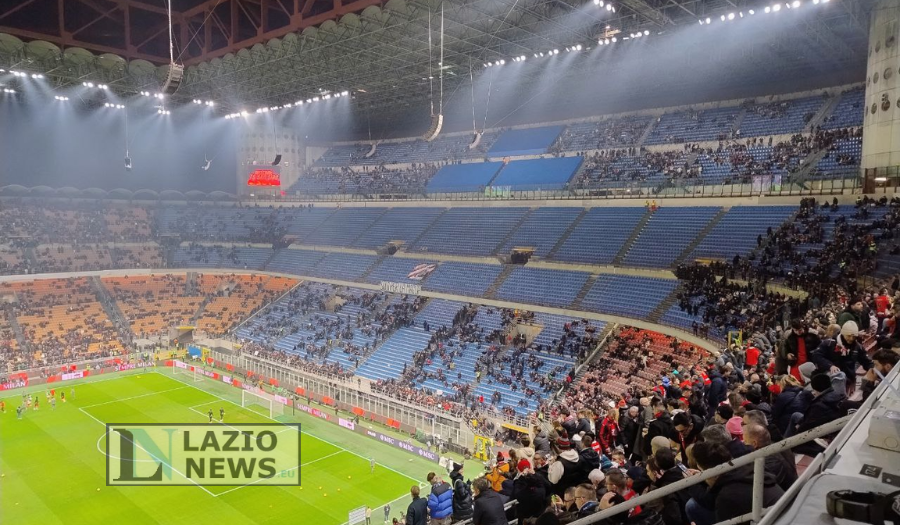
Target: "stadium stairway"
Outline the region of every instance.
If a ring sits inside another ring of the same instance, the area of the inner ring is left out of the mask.
[[[654,130],[658,122],[658,119],[650,119],[650,121],[643,132],[640,136],[635,142],[634,147],[640,149],[646,140]]]
[[[599,276],[595,274],[591,274],[582,288],[579,292],[571,306],[571,308],[576,310],[580,309],[582,302],[589,292],[592,287]]]
[[[191,326],[196,326],[200,319],[206,307],[212,299],[212,295],[208,293],[198,307],[197,310],[191,318],[190,323]]]
[[[96,295],[108,318],[112,321],[123,340],[128,340],[135,337],[130,324],[119,307],[118,303],[103,285],[99,276],[92,276],[90,280],[91,285]]]
[[[508,233],[502,240],[494,251],[494,255],[499,255],[501,250],[514,235],[518,229],[522,226],[529,217],[537,208],[532,207],[524,214],[522,216],[518,222],[512,227]]]
[[[198,289],[197,276],[197,272],[187,272],[185,282],[185,296],[192,296],[199,295]]]
[[[810,120],[805,127],[803,131],[806,132],[812,132],[817,126],[821,125],[823,121],[832,115],[841,98],[841,95],[831,97],[822,105],[817,113]]]
[[[35,268],[40,266],[37,260],[33,247],[29,246],[24,249],[23,252],[25,256],[26,260],[30,267]]]
[[[403,250],[406,251],[406,247],[413,246],[422,239],[426,237],[434,226],[439,223],[445,214],[450,211],[451,208],[445,208],[440,214],[433,218],[427,228],[426,228],[416,237],[403,245]]]
[[[27,351],[29,353],[33,353],[33,352],[21,326],[18,322],[12,306],[8,305],[4,308],[4,312],[11,328],[13,329],[19,349]]]
[[[732,130],[739,130],[747,114],[747,109],[743,108],[736,116],[732,124]]]
[[[619,251],[613,259],[613,266],[621,266],[623,263],[626,256],[634,244],[653,215],[653,210],[648,208],[644,215],[638,223],[630,235],[623,244]]]
[[[677,301],[678,294],[681,288],[680,284],[674,288],[671,293],[650,312],[647,318],[648,321],[656,324],[660,324],[660,319]]]
[[[722,207],[717,213],[698,234],[696,238],[677,256],[673,262],[673,266],[676,267],[684,262],[687,257],[691,254],[707,235],[719,222],[725,215],[730,208],[726,208]]]
[[[588,212],[588,208],[584,208],[581,212],[572,222],[569,226],[563,233],[544,259],[552,259],[560,248],[562,247]]]
[[[819,163],[829,152],[827,148],[821,149],[813,153],[804,160],[805,164],[803,168],[797,172],[790,175],[791,182],[805,188],[805,183],[816,169]]]
[[[267,268],[270,263],[275,257],[279,252],[279,250],[277,249],[273,249],[273,251],[269,256],[260,266],[261,269]]]
[[[383,261],[387,258],[387,255],[381,255],[375,260],[373,264],[368,267],[360,276],[356,281],[363,282],[367,282],[368,277],[374,270],[380,266]]]
[[[496,294],[502,284],[513,271],[517,265],[510,264],[506,264],[501,272],[494,281],[488,289],[484,296],[486,298],[492,299],[496,298]]]

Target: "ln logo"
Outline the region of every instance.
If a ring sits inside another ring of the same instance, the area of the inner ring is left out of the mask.
[[[107,485],[122,486],[154,485],[159,486],[201,485],[206,486],[236,486],[245,485],[300,486],[300,449],[301,433],[299,424],[128,424],[106,424],[106,449]]]

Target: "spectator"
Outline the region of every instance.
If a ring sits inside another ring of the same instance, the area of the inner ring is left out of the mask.
[[[599,505],[599,510],[605,510],[615,505],[629,500],[637,495],[634,490],[628,487],[627,478],[618,470],[613,470],[608,473],[605,480],[607,492],[600,500]],[[621,513],[610,518],[613,523],[623,523],[627,520],[641,514],[642,510],[640,506],[637,506],[625,513]]]
[[[436,473],[432,472],[427,475],[427,480],[431,485],[432,489],[428,499],[428,508],[431,519],[431,525],[450,525],[453,509],[453,491],[449,484],[445,482]]]
[[[517,500],[516,515],[520,525],[524,524],[525,519],[538,516],[547,508],[549,500],[549,484],[545,485],[544,480],[536,474],[528,460],[523,458],[519,462],[517,466],[518,473],[514,481],[514,486],[512,498]]]
[[[474,497],[473,525],[507,525],[507,521],[505,513],[503,501],[498,493],[492,489],[489,481],[483,477],[476,479],[472,485],[472,489]]]
[[[662,436],[668,439],[674,432],[674,427],[671,416],[665,409],[664,401],[658,397],[652,397],[651,406],[653,413],[653,419],[650,420],[645,438],[646,447],[644,451],[645,457],[652,455],[650,444],[654,437]]]
[[[872,366],[872,362],[858,340],[858,328],[856,322],[851,320],[842,325],[840,334],[836,338],[823,340],[813,354],[812,359],[816,366],[818,371],[833,374],[843,373],[846,381],[846,388],[849,394],[855,387],[856,369],[858,365],[863,367],[867,372]]]
[[[675,453],[669,449],[661,449],[653,457],[655,461],[655,468],[647,471],[653,481],[653,488],[662,488],[684,479],[685,473],[681,466],[677,464]],[[666,525],[683,525],[690,523],[685,510],[693,489],[684,489],[664,497],[662,501],[661,517]]]
[[[641,423],[639,417],[639,408],[631,405],[622,421],[620,435],[621,440],[625,454],[627,459],[634,459],[633,455],[639,451],[636,448],[637,441],[641,430]]]
[[[791,416],[796,413],[804,413],[812,400],[813,396],[809,390],[805,390],[798,379],[792,375],[784,375],[779,378],[777,383],[780,387],[781,391],[776,397],[772,410],[772,417],[774,422],[779,429],[782,435],[786,435],[787,430],[790,424]]]
[[[689,518],[697,525],[710,525],[750,513],[752,505],[752,498],[748,497],[752,492],[753,480],[753,464],[738,467],[738,468],[707,480],[708,490],[707,496],[712,505],[709,514],[697,516],[688,511]],[[702,442],[693,446],[693,455],[701,472],[732,461],[732,457],[727,448],[718,443]],[[770,507],[783,495],[783,491],[777,484],[773,476],[767,472],[764,477],[763,498],[762,507]]]
[[[554,485],[554,493],[559,496],[563,495],[566,489],[588,481],[587,476],[590,470],[585,468],[584,461],[576,451],[572,450],[571,445],[566,435],[563,432],[557,440],[557,446],[560,452],[555,461],[551,463],[548,472],[549,481]]]
[[[765,458],[765,469],[767,473],[772,475],[780,488],[786,492],[798,477],[793,453],[789,449],[785,449],[779,453],[771,454]],[[758,450],[772,444],[771,436],[765,426],[754,423],[746,426],[744,442],[755,450]]]
[[[714,424],[712,425],[707,425],[701,433],[701,441],[715,443],[723,446],[728,450],[730,457],[737,458],[752,452],[752,449],[745,445],[741,440],[733,438],[731,433],[726,429],[725,425]]]
[[[453,511],[452,516],[454,522],[468,519],[472,517],[472,495],[468,485],[463,479],[463,465],[459,463],[453,463],[450,477],[453,485]]]
[[[775,373],[780,375],[785,374],[790,374],[799,381],[803,380],[799,371],[799,367],[810,360],[811,354],[821,345],[821,339],[815,334],[809,331],[805,322],[801,319],[795,319],[792,323],[792,330],[784,340],[777,354],[775,364]]]
[[[407,509],[406,516],[406,525],[427,525],[427,511],[428,507],[425,499],[420,498],[420,490],[417,484],[411,487],[411,492],[412,500]]]
[[[704,423],[700,417],[682,411],[673,418],[673,423],[674,431],[670,438],[673,443],[679,447],[682,462],[686,464],[688,462],[687,455],[687,448],[698,440],[701,433],[704,427]]]
[[[897,366],[898,360],[900,360],[900,353],[889,349],[880,349],[872,356],[873,366],[864,376],[862,389],[863,395],[863,400],[867,398],[882,380],[885,377]]]
[[[600,424],[597,430],[597,439],[600,445],[601,451],[604,454],[609,455],[612,450],[619,444],[619,427],[618,420],[619,412],[614,407],[607,411],[606,415]]]

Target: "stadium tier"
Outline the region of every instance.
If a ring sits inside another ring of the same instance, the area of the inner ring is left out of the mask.
[[[509,157],[514,156],[537,155],[545,153],[563,130],[563,126],[550,126],[546,127],[509,130],[501,133],[488,152],[488,157]]]

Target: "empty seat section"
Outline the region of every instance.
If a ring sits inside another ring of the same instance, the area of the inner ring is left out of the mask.
[[[276,228],[285,235],[298,241],[302,241],[319,227],[330,215],[337,210],[334,208],[283,207],[277,209],[274,217]]]
[[[405,365],[413,365],[412,358],[414,354],[423,350],[427,347],[432,334],[425,332],[419,328],[401,328],[382,344],[376,350],[356,371],[357,376],[373,380],[399,378]]]
[[[738,106],[700,111],[686,111],[664,114],[645,142],[646,145],[652,145],[670,143],[677,143],[719,140],[729,137],[733,130],[733,123],[741,110]]]
[[[428,290],[461,295],[482,296],[486,293],[488,289],[497,278],[503,269],[501,265],[480,264],[457,262],[443,262],[437,268],[424,282],[423,287]]]
[[[824,120],[820,127],[823,129],[830,130],[851,127],[858,127],[862,126],[865,113],[865,92],[863,88],[858,88],[843,93],[840,99],[834,108],[831,115]]]
[[[328,254],[324,252],[306,250],[284,249],[275,254],[265,269],[270,271],[286,273],[298,275],[312,275],[313,270],[318,263]]]
[[[340,253],[330,253],[323,258],[311,271],[310,275],[325,278],[347,280],[357,280],[377,261],[377,256],[362,254]]]
[[[746,206],[733,208],[724,214],[720,220],[705,237],[688,257],[687,261],[692,261],[698,259],[730,259],[737,255],[745,256],[757,246],[757,236],[765,236],[768,228],[776,229],[795,212],[796,208],[788,206]]]
[[[469,192],[480,191],[490,183],[502,166],[502,162],[486,162],[482,163],[453,164],[442,167],[429,182],[426,189],[430,193],[453,192]]]
[[[536,268],[518,267],[513,270],[500,286],[497,293],[498,298],[514,301],[542,305],[564,307],[571,305],[586,282],[589,276],[586,272],[552,270]]]
[[[646,319],[651,312],[667,297],[673,292],[678,285],[678,281],[673,279],[650,278],[622,275],[600,275],[581,303],[583,308],[587,310],[641,319]]]
[[[563,126],[548,126],[544,127],[525,129],[513,129],[503,132],[490,149],[488,153],[488,157],[498,157],[532,155],[545,154],[563,130]]]
[[[759,105],[754,104],[747,106],[747,112],[740,126],[741,136],[746,137],[765,135],[792,134],[801,132],[809,121],[819,110],[825,101],[822,97],[816,96]]]
[[[493,186],[510,186],[515,190],[527,191],[532,190],[551,190],[564,188],[583,162],[582,157],[571,157],[549,158],[514,161],[505,166],[491,184]]]
[[[534,256],[545,257],[563,234],[572,224],[577,217],[583,210],[583,208],[538,208],[532,212],[516,230],[499,252],[506,253],[517,247],[523,247],[534,248]]]
[[[308,236],[302,240],[303,244],[312,245],[348,246],[381,216],[387,210],[384,208],[343,208],[337,210],[324,221]]]
[[[713,207],[685,207],[681,208],[661,208],[653,214],[638,236],[624,260],[624,266],[664,268],[670,267],[676,259],[696,238],[721,208]]]
[[[454,208],[449,210],[435,222],[425,235],[407,250],[413,252],[429,252],[476,256],[491,256],[501,242],[528,210],[527,208]]]
[[[591,209],[581,220],[557,252],[552,258],[563,261],[590,264],[611,264],[624,243],[629,237],[647,210],[643,208],[625,207],[626,208],[603,207]]]
[[[406,243],[416,239],[446,208],[393,208],[381,215],[352,245],[353,247],[366,248],[376,248],[384,245],[391,241],[402,241]]]

